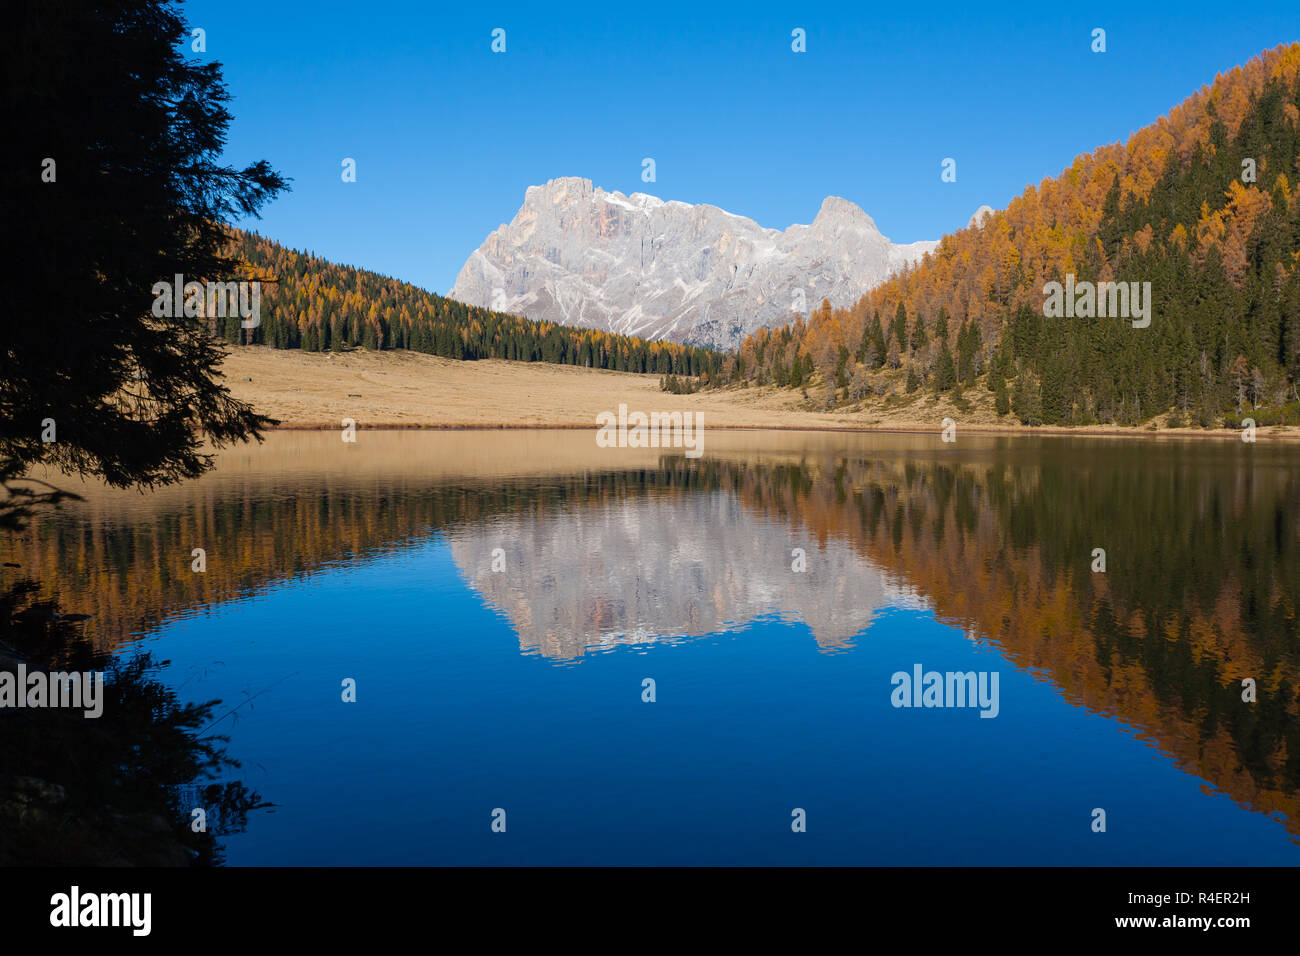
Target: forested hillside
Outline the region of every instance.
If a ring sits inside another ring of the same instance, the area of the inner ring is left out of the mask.
[[[1208,425],[1250,414],[1261,423],[1296,414],[1300,397],[1300,121],[1300,43],[1264,53],[1216,80],[1123,144],[1110,144],[1078,158],[1061,175],[1028,188],[1007,207],[948,237],[921,264],[876,288],[850,309],[833,311],[827,306],[781,330],[757,332],[729,359],[721,380],[797,386],[819,373],[831,405],[882,392],[906,376],[908,390],[946,391],[981,378],[998,396],[998,412],[1011,411],[1025,423],[1139,423],[1172,411],[1173,422]],[[1046,317],[1044,285],[1073,275],[1078,282],[1151,283],[1151,323],[1143,328],[1122,317]]]
[[[707,377],[717,373],[724,356],[710,350],[540,322],[469,306],[375,272],[332,263],[319,257],[283,247],[252,232],[232,230],[237,256],[247,264],[250,275],[261,280],[260,324],[242,331],[239,318],[215,319],[218,335],[232,344],[264,344],[281,349],[299,348],[310,351],[342,350],[355,347],[371,349],[408,349],[460,360],[492,358],[574,365],[623,371]]]

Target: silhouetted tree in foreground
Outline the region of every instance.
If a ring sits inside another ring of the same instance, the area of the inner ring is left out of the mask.
[[[16,672],[20,663],[27,672],[105,672],[103,714],[91,719],[82,710],[62,708],[0,708],[0,865],[210,865],[222,862],[218,837],[243,829],[249,811],[266,805],[241,782],[221,777],[240,765],[225,754],[226,737],[204,733],[212,724],[217,702],[186,704],[153,676],[159,665],[147,653],[123,660],[96,650],[81,632],[82,615],[63,615],[51,601],[42,600],[35,582],[19,582],[0,593],[0,672]],[[194,807],[204,809],[206,828],[197,832],[190,826]]]
[[[202,320],[153,316],[153,284],[182,275],[186,281],[232,281],[241,278],[228,252],[227,222],[252,214],[288,184],[263,161],[238,169],[220,163],[230,116],[219,63],[190,61],[189,37],[176,5],[165,0],[125,0],[93,4],[48,0],[25,0],[7,6],[0,48],[5,78],[0,98],[0,127],[18,139],[0,151],[0,214],[8,239],[4,265],[4,320],[0,327],[0,471],[12,488],[16,473],[39,463],[102,478],[117,486],[164,484],[200,474],[212,464],[201,450],[205,439],[218,446],[257,437],[268,421],[217,382],[223,351]]]
[[[0,217],[7,238],[0,289],[0,529],[18,529],[37,507],[73,497],[29,473],[37,465],[99,478],[115,486],[154,486],[197,476],[213,465],[204,442],[217,447],[258,437],[269,421],[218,383],[223,350],[203,319],[177,308],[154,315],[156,282],[227,282],[244,279],[229,252],[228,223],[256,212],[288,183],[262,161],[238,170],[221,162],[230,115],[219,63],[191,61],[188,34],[176,4],[167,0],[120,0],[97,3],[21,0],[7,5],[0,40],[0,125],[8,137],[0,155]],[[218,862],[217,834],[241,823],[258,799],[237,783],[222,782],[221,738],[204,735],[214,705],[184,704],[152,675],[156,664],[147,656],[124,660],[96,652],[81,635],[77,620],[42,598],[35,582],[21,582],[0,593],[0,671],[108,671],[107,698],[101,718],[61,708],[0,709],[0,863],[89,864]],[[188,827],[190,806],[204,806],[218,825],[196,833]]]

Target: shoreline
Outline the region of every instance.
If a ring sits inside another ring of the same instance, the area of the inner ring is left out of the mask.
[[[272,349],[264,346],[232,346],[222,368],[230,395],[280,423],[266,430],[338,431],[348,419],[360,430],[504,431],[596,429],[598,415],[624,404],[634,410],[695,413],[706,431],[786,431],[900,434],[936,434],[947,417],[955,420],[959,434],[1026,436],[1242,440],[1240,429],[1101,425],[1063,426],[1022,426],[995,414],[992,395],[981,386],[969,387],[960,408],[946,395],[923,393],[816,410],[801,390],[771,386],[727,387],[690,393],[661,392],[658,375],[490,359],[466,362],[409,352],[359,350],[319,353]],[[1300,425],[1259,426],[1255,441],[1300,441]]]
[[[1032,437],[1037,435],[1095,437],[1242,440],[1240,429],[1152,429],[1144,427],[1104,426],[1003,426],[972,423],[964,425],[958,422],[958,430],[990,435]],[[590,424],[572,423],[464,423],[356,422],[357,431],[487,431],[594,430],[598,427],[594,421]],[[918,434],[937,433],[941,429],[919,425],[832,425],[810,424],[783,425],[763,424],[728,424],[715,426],[701,425],[705,431],[771,431]],[[266,431],[339,431],[340,425],[321,423],[284,423],[267,427]],[[1262,426],[1257,431],[1259,438],[1281,438],[1293,441],[1300,440],[1300,429],[1293,426]]]

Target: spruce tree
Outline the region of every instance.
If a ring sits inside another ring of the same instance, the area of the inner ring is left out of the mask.
[[[942,392],[951,389],[957,382],[956,371],[951,353],[945,340],[942,345],[935,366],[935,387],[937,392]]]
[[[1070,402],[1067,393],[1067,384],[1065,380],[1064,371],[1059,362],[1053,360],[1044,371],[1040,389],[1041,400],[1039,406],[1043,423],[1055,425],[1068,424]]]
[[[904,305],[901,301],[897,308],[892,328],[892,334],[898,345],[900,353],[906,353],[907,349],[907,313]]]
[[[990,362],[989,372],[986,379],[986,386],[989,391],[996,393],[1000,387],[1005,386],[1005,378],[1003,372],[1001,359],[999,354],[995,353]]]
[[[911,347],[914,353],[918,353],[927,347],[929,341],[922,316],[918,313],[915,318],[914,324],[911,335]]]
[[[995,393],[995,410],[999,416],[1004,416],[1011,410],[1011,404],[1005,379],[998,377]]]
[[[941,306],[938,311],[935,326],[935,337],[946,342],[949,334],[948,321],[948,313],[946,307]]]
[[[1027,370],[1022,370],[1017,377],[1011,400],[1011,408],[1023,425],[1042,425],[1042,407],[1039,384]]]
[[[876,359],[875,368],[883,367],[888,357],[888,347],[878,312],[873,314],[869,332],[872,344],[876,351]]]

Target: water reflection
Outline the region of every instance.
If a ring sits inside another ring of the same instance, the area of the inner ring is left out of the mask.
[[[866,629],[881,608],[919,603],[841,537],[821,540],[793,537],[789,521],[764,515],[712,481],[703,487],[661,488],[657,494],[607,499],[595,506],[581,500],[553,511],[507,516],[453,530],[450,550],[465,581],[493,607],[507,616],[523,651],[561,659],[581,656],[588,650],[693,637],[734,630],[765,615],[805,623],[822,649],[846,648]]]
[[[1295,477],[1296,446],[1078,439],[964,439],[954,448],[933,437],[749,433],[711,435],[706,458],[594,447],[590,433],[363,433],[357,445],[342,445],[333,434],[276,433],[266,447],[225,455],[215,476],[145,497],[80,487],[88,502],[5,543],[5,557],[58,588],[64,606],[91,614],[90,631],[102,648],[154,633],[169,620],[324,572],[445,541],[464,584],[510,623],[523,653],[570,665],[594,651],[729,633],[766,617],[804,623],[822,651],[848,651],[872,639],[872,623],[886,608],[922,608],[1055,687],[1074,705],[1120,719],[1183,767],[1254,811],[1282,815],[1292,835],[1300,834],[1300,486]],[[189,571],[194,547],[207,550],[207,573]],[[1257,701],[1241,700],[1246,678],[1256,682]],[[1096,548],[1105,551],[1106,572],[1093,571]]]

